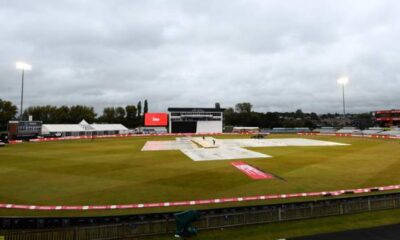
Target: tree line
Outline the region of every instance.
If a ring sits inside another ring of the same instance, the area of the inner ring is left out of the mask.
[[[12,102],[5,100],[0,99],[0,131],[3,130],[7,129],[7,125],[9,121],[15,119],[15,117],[17,113],[17,108]]]
[[[134,128],[143,125],[144,114],[148,112],[149,109],[147,100],[145,100],[143,106],[140,100],[136,105],[132,105],[113,107],[105,107],[102,112],[102,114],[98,116],[93,107],[84,105],[64,106],[54,106],[50,105],[40,106],[31,106],[24,110],[22,119],[27,120],[31,115],[34,120],[49,124],[65,124],[78,123],[84,119],[90,123],[119,123],[124,125],[129,128]],[[9,101],[1,100],[0,98],[0,130],[6,130],[8,121],[17,119],[17,107]]]
[[[339,127],[342,126],[353,126],[363,129],[374,126],[375,122],[372,113],[348,114],[344,119],[342,115],[337,113],[333,114],[328,113],[319,115],[313,112],[309,113],[305,113],[300,109],[293,112],[257,112],[253,111],[253,106],[250,102],[237,103],[234,107],[225,108],[223,116],[224,122],[224,126],[256,126],[262,128],[269,128],[284,127],[288,128],[301,127],[315,128],[325,126]],[[145,100],[143,106],[141,101],[134,105],[111,107],[104,108],[101,115],[97,115],[93,107],[84,105],[66,106],[54,106],[50,105],[42,106],[32,106],[26,109],[23,114],[23,119],[27,120],[30,115],[36,120],[51,124],[65,124],[78,123],[84,119],[90,123],[119,123],[124,125],[129,128],[134,128],[139,126],[143,126],[143,115],[149,111],[148,101]],[[0,99],[0,130],[5,130],[9,121],[17,118],[17,107],[9,101]],[[221,109],[220,103],[216,103],[214,108]]]
[[[231,107],[224,110],[224,126],[250,126],[264,128],[275,128],[282,127],[286,128],[305,127],[313,129],[320,127],[337,127],[350,126],[364,129],[375,126],[375,120],[372,113],[348,114],[344,117],[340,114],[337,113],[333,114],[329,113],[325,114],[318,114],[314,112],[309,113],[305,113],[300,109],[293,112],[257,112],[253,111],[253,106],[250,102],[237,103],[234,108]]]

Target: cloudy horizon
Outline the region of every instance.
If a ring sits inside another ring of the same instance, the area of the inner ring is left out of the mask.
[[[150,111],[166,111],[168,107],[213,107],[215,102],[220,102],[222,107],[231,107],[240,102],[251,102],[255,111],[294,111],[301,108],[304,112],[342,112],[342,91],[335,81],[341,76],[347,76],[350,80],[346,88],[347,112],[367,112],[380,109],[400,108],[400,55],[400,1],[331,1],[307,0],[267,1],[130,1],[126,0],[108,1],[45,1],[12,1],[0,0],[0,71],[0,98],[8,100],[19,106],[21,73],[15,69],[15,61],[26,61],[33,65],[33,70],[26,73],[24,106],[43,105],[73,105],[80,104],[94,106],[97,112],[108,106],[126,106],[148,98]]]

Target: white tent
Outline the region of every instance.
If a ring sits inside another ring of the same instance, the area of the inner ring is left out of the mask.
[[[78,124],[42,124],[42,134],[45,135],[73,136],[81,136],[100,135],[121,134],[126,134],[130,132],[126,127],[121,124],[90,124],[83,120]]]
[[[84,119],[78,124],[81,125],[91,125],[88,123],[86,123],[88,122]]]
[[[82,126],[75,124],[43,124],[42,127],[42,134],[58,133],[67,132],[85,132],[85,130]]]
[[[79,125],[87,131],[94,131],[95,129],[88,123],[83,119],[79,124]]]
[[[90,125],[94,130],[95,131],[118,131],[120,135],[121,134],[125,134],[129,132],[129,131],[126,127],[121,124],[92,124]]]

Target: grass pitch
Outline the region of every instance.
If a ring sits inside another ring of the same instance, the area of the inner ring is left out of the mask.
[[[269,158],[245,159],[248,164],[277,175],[287,180],[253,180],[230,165],[230,160],[218,161],[194,162],[179,151],[164,151],[142,152],[141,149],[147,140],[173,140],[175,137],[141,137],[87,140],[76,140],[53,142],[29,143],[10,145],[0,149],[0,202],[7,203],[45,205],[97,205],[160,202],[246,196],[281,193],[323,191],[396,184],[400,184],[400,140],[388,140],[314,136],[306,138],[352,144],[350,146],[320,147],[278,147],[252,148],[252,150],[273,156]],[[155,208],[153,209],[94,211],[71,212],[61,211],[54,212],[18,210],[0,210],[0,215],[61,215],[65,216],[80,215],[107,215],[178,210],[180,208]],[[271,135],[272,138],[300,137],[296,135]],[[249,138],[249,136],[222,136],[218,138]],[[257,202],[247,202],[239,204],[254,204]],[[198,208],[210,208],[209,204]]]

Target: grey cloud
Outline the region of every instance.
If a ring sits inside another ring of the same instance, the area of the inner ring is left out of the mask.
[[[399,70],[400,4],[395,1],[320,1],[316,0],[260,1],[111,1],[12,1],[0,0],[0,97],[18,103],[20,91],[20,73],[14,69],[14,61],[24,60],[33,64],[33,70],[26,75],[26,105],[47,104],[64,105],[81,104],[94,105],[99,112],[103,106],[134,104],[140,100],[149,99],[151,111],[163,111],[170,106],[213,106],[213,102],[221,102],[223,107],[232,106],[239,101],[250,101],[259,111],[292,111],[300,108],[306,111],[327,112],[341,112],[341,93],[335,79],[341,75],[348,75],[351,81],[346,90],[349,110],[354,112],[371,111],[380,108],[399,108],[400,75]]]

